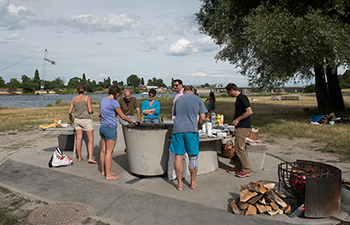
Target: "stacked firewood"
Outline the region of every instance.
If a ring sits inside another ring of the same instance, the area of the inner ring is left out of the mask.
[[[238,215],[255,215],[258,213],[263,213],[267,212],[271,216],[273,215],[286,213],[287,214],[291,214],[291,206],[284,202],[282,199],[287,197],[284,194],[274,189],[275,183],[269,183],[263,180],[256,182],[252,182],[248,185],[241,185],[241,189],[239,193],[239,197],[231,202],[232,212]]]

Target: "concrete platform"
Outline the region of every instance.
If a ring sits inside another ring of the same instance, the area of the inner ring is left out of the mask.
[[[40,146],[30,149],[20,151],[10,156],[0,164],[0,185],[28,196],[50,203],[68,201],[85,203],[92,207],[94,216],[105,223],[116,224],[245,224],[319,224],[339,224],[341,220],[349,221],[348,210],[350,195],[348,190],[343,188],[342,193],[343,198],[342,211],[336,217],[319,219],[297,218],[292,219],[285,215],[270,216],[266,214],[259,214],[255,216],[242,216],[234,215],[230,209],[230,202],[237,198],[241,184],[247,184],[252,181],[257,181],[262,179],[272,182],[278,182],[277,166],[281,161],[267,154],[265,158],[264,169],[259,173],[254,173],[248,178],[239,178],[225,171],[232,167],[230,160],[219,156],[219,168],[211,173],[197,176],[198,187],[194,190],[190,189],[187,178],[183,191],[177,191],[174,186],[174,182],[168,181],[166,175],[158,177],[142,177],[132,174],[129,169],[125,151],[116,151],[113,156],[112,169],[120,178],[118,180],[108,181],[100,174],[100,166],[92,164],[88,164],[86,158],[81,163],[74,159],[74,165],[58,168],[48,168],[48,162],[57,144],[52,142],[52,146]],[[294,199],[289,197],[285,200],[295,208]],[[99,158],[98,152],[95,151],[95,159]],[[71,156],[72,152],[64,151],[67,155]]]

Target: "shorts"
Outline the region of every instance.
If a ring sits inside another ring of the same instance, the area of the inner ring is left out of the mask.
[[[79,130],[82,129],[84,131],[91,131],[93,130],[92,119],[81,119],[75,118],[74,120],[74,124],[75,130]]]
[[[102,138],[105,138],[107,140],[116,140],[117,138],[117,128],[115,127],[110,127],[102,125],[101,125],[99,130],[100,134],[101,139]]]
[[[213,105],[208,105],[208,108],[206,109],[211,110],[215,110],[215,104]]]
[[[170,144],[169,151],[179,155],[184,155],[186,149],[187,154],[190,155],[198,155],[199,153],[199,136],[198,132],[187,132],[185,133],[176,133],[172,135],[171,143]]]

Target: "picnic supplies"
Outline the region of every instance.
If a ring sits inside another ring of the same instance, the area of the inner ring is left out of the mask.
[[[71,165],[73,164],[73,160],[69,157],[62,153],[60,149],[57,147],[54,152],[49,161],[48,165],[50,168],[55,167]]]
[[[43,129],[44,130],[51,127],[55,127],[60,125],[62,121],[60,120],[54,120],[54,123],[53,123],[49,125],[39,125],[39,129]]]

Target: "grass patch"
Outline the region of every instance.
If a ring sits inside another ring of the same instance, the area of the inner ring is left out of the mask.
[[[0,208],[0,225],[8,225],[17,224],[17,218],[14,216],[10,214],[10,210],[9,210],[6,208]]]
[[[259,133],[263,134],[267,134],[273,137],[304,138],[310,138],[316,141],[327,143],[325,147],[322,151],[333,152],[350,156],[350,128],[350,124],[341,124],[317,126],[313,125],[309,125],[311,115],[319,115],[316,99],[314,95],[300,95],[300,101],[272,101],[269,95],[248,95],[253,111],[251,118],[251,123],[254,127],[259,128]],[[0,131],[27,131],[37,129],[39,124],[51,124],[56,119],[60,119],[64,122],[68,122],[68,117],[69,103],[57,102],[54,106],[41,108],[0,108]],[[234,111],[235,99],[224,94],[216,97],[216,108],[215,112],[224,115],[225,123],[231,124],[234,117]],[[166,120],[171,120],[173,102],[173,98],[165,96],[155,96],[161,105],[160,117],[162,117]],[[94,112],[91,116],[93,121],[99,121],[98,115],[99,105],[97,101],[91,105]],[[335,115],[338,117],[350,117],[350,101],[345,100],[346,112],[341,115]],[[149,98],[147,96],[138,100],[140,104]],[[303,108],[308,108],[310,111],[304,111]],[[203,100],[208,96],[205,96]]]

